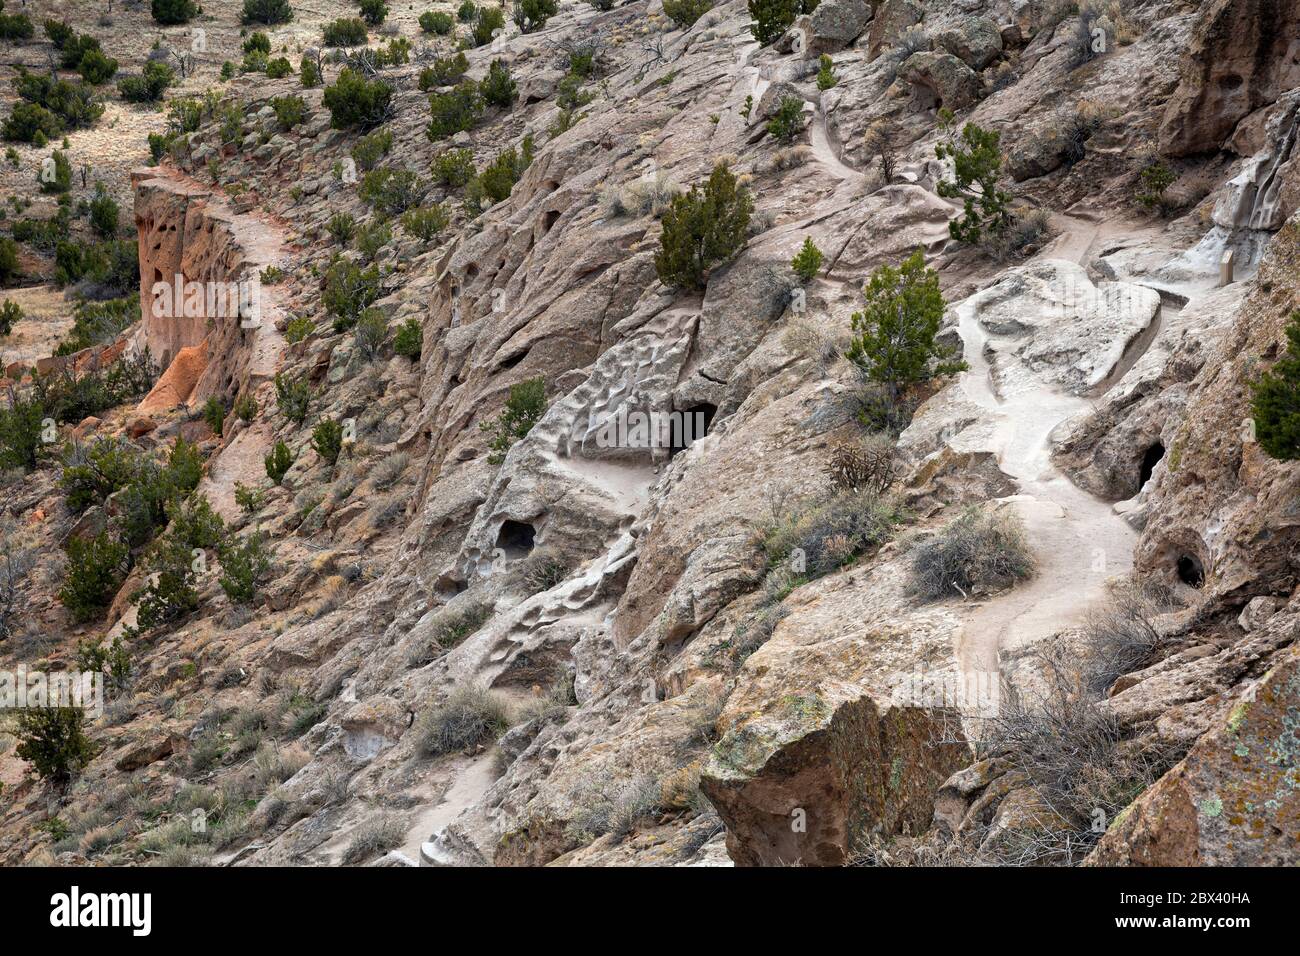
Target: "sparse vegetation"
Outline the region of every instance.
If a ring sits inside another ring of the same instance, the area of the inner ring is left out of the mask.
[[[1012,197],[997,186],[1001,170],[1000,133],[986,130],[973,123],[966,123],[958,141],[942,142],[936,146],[936,156],[942,161],[951,160],[953,179],[941,179],[936,188],[941,197],[963,201],[963,215],[949,222],[949,232],[955,240],[977,244],[984,236],[994,236],[1004,231],[1011,223],[1010,204]]]
[[[279,439],[272,450],[265,458],[264,464],[267,475],[275,485],[279,485],[293,463],[293,456],[285,442]]]
[[[416,752],[423,757],[436,757],[460,751],[469,751],[479,746],[495,741],[510,725],[509,715],[503,703],[489,691],[466,686],[455,689],[442,704],[428,711],[419,718],[415,726]]]
[[[1288,461],[1300,459],[1300,310],[1292,312],[1285,330],[1288,344],[1284,355],[1252,384],[1252,417],[1256,439],[1263,450],[1274,459]]]
[[[88,763],[94,754],[94,747],[84,731],[84,714],[79,708],[28,708],[20,710],[14,721],[13,731],[18,740],[15,754],[21,759],[27,761],[41,778],[57,785],[65,784]]]
[[[734,255],[744,243],[753,204],[747,188],[739,184],[725,163],[718,163],[704,186],[694,185],[688,193],[674,197],[663,217],[663,229],[655,262],[658,277],[666,285],[702,289],[710,269]]]
[[[792,269],[802,282],[807,283],[815,278],[820,270],[823,259],[822,254],[810,237],[806,237],[799,251],[792,260],[791,265]]]
[[[545,383],[543,378],[537,377],[511,386],[505,408],[496,418],[481,423],[480,429],[490,436],[488,462],[497,466],[504,461],[507,453],[514,443],[527,435],[546,410]]]
[[[915,594],[928,601],[958,595],[965,597],[1004,588],[1030,576],[1033,571],[1033,561],[1020,520],[1010,511],[985,512],[972,507],[934,535],[916,540],[911,550],[911,587]]]

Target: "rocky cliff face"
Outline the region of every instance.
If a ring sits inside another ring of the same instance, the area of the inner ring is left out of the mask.
[[[424,173],[445,144],[470,150],[480,167],[530,134],[534,155],[508,197],[473,217],[440,185],[427,198],[453,201],[454,223],[428,242],[397,226],[373,255],[329,237],[336,214],[375,219],[341,169],[357,135],[331,129],[320,91],[285,80],[237,87],[249,130],[232,143],[211,119],[135,183],[144,313],[136,338],[169,366],[145,411],[246,393],[258,401],[252,420],[227,419],[199,489],[232,524],[265,532],[276,547],[276,574],[250,616],[232,609],[209,579],[202,609],[139,657],[136,695],[70,803],[84,817],[100,807],[95,781],[169,794],[262,774],[244,828],[212,852],[215,863],[836,865],[885,859],[1140,864],[1295,862],[1299,822],[1293,731],[1297,709],[1296,465],[1267,458],[1249,436],[1249,383],[1278,353],[1297,294],[1289,90],[1300,82],[1272,24],[1290,8],[1225,1],[1195,11],[1164,3],[1113,4],[1080,17],[1034,4],[826,1],[768,48],[754,42],[741,0],[719,3],[686,30],[671,26],[654,0],[600,10],[569,4],[540,31],[468,53],[472,78],[503,58],[520,86],[516,105],[432,147],[418,62],[381,71],[395,89],[385,164]],[[831,451],[862,436],[862,382],[840,357],[869,275],[922,248],[948,300],[941,338],[961,350],[969,370],[917,390],[886,497],[865,512],[831,496]],[[756,199],[746,244],[694,294],[665,287],[653,266],[667,198],[703,178],[724,158]],[[969,249],[948,236],[959,205],[938,195],[941,107],[999,133],[1024,233],[1013,248]],[[1096,773],[1129,774],[1104,795],[1105,835],[1093,833],[1095,801],[1065,820],[991,718],[1036,701],[1116,745]],[[915,586],[916,556],[970,509],[1022,528],[1034,574],[927,599]],[[393,327],[414,318],[423,334],[419,361],[366,349],[327,316],[321,287],[336,256],[380,272],[375,304]],[[1053,698],[1053,662],[1096,656],[1097,618],[1130,588],[1160,594],[1134,612],[1150,640],[1098,686]],[[253,329],[208,313],[162,320],[151,311],[155,281],[247,281],[271,265],[282,270]],[[4,817],[6,857],[66,861],[86,852],[33,836],[43,793],[29,781]],[[547,410],[496,462],[484,431],[519,384],[542,378]],[[693,442],[638,448],[602,438],[631,415],[690,416],[704,426]],[[579,122],[566,130],[552,98],[574,47],[594,37],[595,73]],[[511,728],[441,749],[434,738],[469,695],[507,712]],[[1174,175],[1164,215],[1141,211],[1129,199],[1160,151]],[[245,515],[236,487],[265,484],[262,459],[279,440],[294,452],[286,478]],[[275,373],[311,384],[310,417],[300,428],[276,409]],[[323,460],[309,429],[321,419],[350,423],[356,434],[337,466]],[[789,263],[808,236],[826,255],[818,276],[800,287]],[[268,101],[292,91],[306,100],[306,121],[282,131]],[[896,169],[886,182],[864,134],[887,121]],[[783,144],[767,128],[785,96],[799,105],[799,132]],[[124,585],[106,624],[121,634],[138,580]],[[1236,222],[1247,196],[1268,195],[1268,220]],[[789,527],[802,529],[800,561],[773,543]],[[312,333],[290,346],[284,334],[291,316],[311,319]],[[29,507],[62,508],[50,477]],[[1243,266],[1221,287],[1218,255],[1228,250]],[[816,83],[821,53],[832,56],[837,85]],[[293,740],[273,728],[307,713]],[[224,755],[196,771],[214,740]]]

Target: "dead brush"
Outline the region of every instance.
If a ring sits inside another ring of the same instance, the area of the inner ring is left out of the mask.
[[[911,551],[911,589],[923,600],[930,601],[957,594],[965,597],[976,591],[997,590],[1030,576],[1033,571],[1033,562],[1020,519],[1010,512],[986,513],[972,507],[931,537],[914,542]]]
[[[840,491],[865,491],[877,496],[883,494],[894,481],[897,462],[896,446],[886,435],[874,434],[859,440],[841,440],[833,445],[826,469],[833,489]]]

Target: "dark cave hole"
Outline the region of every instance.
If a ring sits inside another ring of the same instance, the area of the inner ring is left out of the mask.
[[[561,216],[560,210],[551,210],[546,213],[543,220],[543,232],[549,232]]]
[[[1139,481],[1139,490],[1144,487],[1151,477],[1155,467],[1162,459],[1165,453],[1165,449],[1162,443],[1156,442],[1148,448],[1144,455],[1141,463]]]
[[[497,537],[496,547],[501,549],[508,558],[514,558],[521,557],[529,553],[534,547],[535,529],[530,523],[507,519],[502,524]]]
[[[701,403],[690,407],[674,418],[671,431],[670,458],[689,447],[695,441],[706,436],[717,411],[717,406],[707,403]]]
[[[1178,558],[1176,567],[1178,576],[1182,582],[1194,588],[1201,588],[1204,582],[1204,570],[1201,561],[1194,556],[1184,555]]]

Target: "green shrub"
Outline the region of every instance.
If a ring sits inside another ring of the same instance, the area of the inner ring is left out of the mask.
[[[404,214],[401,219],[402,226],[407,233],[426,242],[432,241],[446,229],[450,221],[450,217],[445,205],[440,204],[432,206],[413,209]]]
[[[312,434],[312,445],[322,460],[332,466],[336,463],[342,449],[343,428],[339,423],[331,419],[321,419],[314,428]]]
[[[336,243],[343,244],[352,238],[356,225],[355,217],[345,211],[333,215],[327,223],[326,230]],[[308,330],[311,328],[309,323]]]
[[[343,47],[366,45],[368,37],[367,25],[359,18],[339,18],[325,25],[323,29],[323,41],[326,46]]]
[[[937,344],[936,338],[946,305],[940,289],[937,273],[925,266],[922,250],[918,250],[896,267],[883,265],[874,271],[863,293],[866,300],[864,311],[852,314],[851,325],[854,334],[845,356],[859,368],[863,377],[881,387],[889,426],[896,424],[894,419],[903,390],[938,375],[954,374],[966,368],[965,362],[952,360],[952,350]]]
[[[303,377],[290,377],[278,371],[274,380],[278,409],[290,422],[299,425],[305,420],[312,393],[310,383]]]
[[[252,23],[259,23],[270,26],[291,22],[294,16],[289,0],[244,0],[241,22],[246,25]]]
[[[392,241],[392,229],[386,221],[378,220],[357,229],[353,246],[369,261],[373,261],[378,255],[381,249]],[[352,326],[354,319],[350,316],[345,317],[336,317],[334,324],[336,331],[345,331]]]
[[[663,6],[664,14],[670,18],[679,28],[688,29],[705,13],[712,9],[714,0],[664,0]],[[609,7],[599,8],[600,9],[609,9]]]
[[[374,361],[381,353],[383,344],[387,336],[388,326],[387,318],[382,309],[372,307],[363,311],[357,322],[354,332],[354,338],[358,354],[368,361]]]
[[[397,216],[418,205],[424,194],[425,188],[415,173],[409,170],[385,166],[373,169],[364,175],[358,193],[361,198],[383,217]]]
[[[1033,574],[1033,562],[1020,521],[1009,510],[989,514],[972,507],[934,535],[915,542],[911,550],[911,589],[925,601],[954,595],[969,596],[974,592],[982,593],[1008,586]]]
[[[766,128],[768,134],[784,143],[791,143],[803,129],[803,101],[795,96],[784,96],[780,102],[777,111],[768,122]]]
[[[153,19],[161,25],[175,25],[187,23],[199,14],[199,8],[195,0],[151,0],[151,11]]]
[[[266,551],[264,537],[260,531],[255,531],[237,542],[223,547],[220,552],[221,574],[219,584],[232,603],[249,604],[255,599],[258,584],[265,579],[271,567],[271,555]]]
[[[430,66],[424,68],[419,75],[418,86],[423,93],[438,87],[451,86],[459,82],[468,69],[469,64],[464,52],[459,52],[452,56],[435,58]]]
[[[316,63],[308,54],[304,54],[300,61],[299,69],[302,85],[305,88],[311,89],[319,85],[321,81],[321,75]]]
[[[360,0],[360,15],[370,27],[377,27],[382,25],[388,13],[388,9],[384,0]]]
[[[65,455],[65,465],[62,472],[61,483],[69,510],[78,514],[93,505],[102,504],[113,494],[129,485],[137,475],[139,450],[119,439],[98,438],[86,450],[75,448]]]
[[[811,13],[817,5],[817,0],[749,0],[748,9],[752,18],[751,33],[761,45],[766,46],[778,39],[794,22],[797,16],[802,13]]]
[[[394,352],[413,361],[417,361],[420,357],[422,346],[422,325],[413,317],[409,317],[399,326],[394,339]]]
[[[85,54],[76,68],[84,80],[92,85],[98,85],[108,82],[118,70],[118,61],[107,56],[98,50],[92,50]]]
[[[226,411],[220,398],[213,396],[208,399],[203,408],[202,413],[203,418],[215,435],[220,436],[223,430]]]
[[[223,519],[213,509],[209,500],[203,495],[192,493],[183,499],[175,498],[168,502],[166,509],[170,521],[169,534],[190,550],[219,548],[225,540],[225,527]]]
[[[21,272],[19,264],[17,244],[13,239],[6,237],[0,237],[0,285],[6,285],[20,276]]]
[[[67,543],[67,566],[64,582],[59,592],[59,599],[78,622],[96,618],[111,602],[125,577],[129,561],[129,546],[117,536],[102,532],[92,539],[73,537]]]
[[[496,59],[491,62],[487,76],[480,84],[480,92],[484,101],[488,104],[509,110],[513,104],[516,96],[516,85],[510,75],[509,68],[503,60]]]
[[[0,127],[0,134],[5,140],[33,143],[38,136],[45,140],[61,135],[66,127],[63,120],[51,111],[37,104],[25,102],[19,102],[14,105],[10,115]]]
[[[234,495],[236,503],[245,514],[253,514],[260,510],[265,501],[265,493],[261,490],[236,481]]]
[[[503,29],[505,24],[505,16],[502,7],[488,7],[484,6],[477,8],[471,35],[473,46],[479,47],[492,43],[494,31]]]
[[[256,73],[266,73],[270,62],[270,57],[265,53],[259,50],[252,50],[244,54],[239,68],[241,74]]]
[[[60,79],[50,75],[30,73],[20,66],[14,85],[19,97],[28,103],[41,106],[59,118],[60,124],[69,129],[89,128],[103,113],[106,106],[97,97],[93,87],[83,82]],[[65,67],[74,70],[86,52],[99,49],[93,37],[82,36],[74,43],[70,43],[64,50]]]
[[[481,118],[484,110],[484,104],[478,85],[466,79],[447,93],[432,93],[429,98],[431,119],[426,129],[429,140],[436,140],[452,136],[456,133],[473,129]]]
[[[805,283],[813,280],[818,275],[824,257],[810,237],[806,237],[799,251],[792,260],[791,266],[796,275]]]
[[[1159,206],[1164,202],[1165,193],[1178,177],[1163,162],[1157,161],[1145,167],[1139,175],[1140,186],[1135,199],[1145,209],[1150,210]]]
[[[996,187],[1001,168],[1000,135],[997,131],[985,130],[973,123],[964,125],[959,142],[939,143],[936,147],[936,156],[941,160],[951,160],[954,176],[952,180],[942,179],[936,187],[940,197],[963,200],[963,215],[949,223],[950,234],[956,240],[974,244],[986,235],[997,236],[1013,222],[1009,206],[1012,196]]]
[[[251,422],[256,415],[258,410],[258,403],[252,394],[246,392],[240,395],[236,400],[233,406],[233,413],[244,422]]]
[[[150,547],[146,557],[146,569],[150,577],[148,584],[133,595],[137,605],[137,622],[141,632],[178,622],[199,607],[199,597],[194,585],[195,574],[194,563],[195,559],[186,543],[177,537],[168,534],[157,539]]]
[[[333,318],[336,331],[345,331],[350,328],[363,310],[373,304],[380,294],[379,284],[380,280],[378,269],[374,266],[364,270],[359,265],[339,259],[327,270],[325,286],[322,296],[322,303]]]
[[[450,149],[436,156],[432,164],[432,172],[435,179],[441,185],[456,188],[466,185],[476,174],[472,150],[467,148]]]
[[[467,751],[482,744],[492,742],[509,728],[510,720],[504,704],[489,691],[468,687],[454,689],[443,704],[425,713],[419,720],[415,728],[417,753],[423,757],[435,757],[460,751]]]
[[[524,34],[534,32],[544,26],[548,19],[558,12],[558,0],[515,0],[512,9],[512,19]]]
[[[78,708],[28,708],[20,711],[15,720],[14,733],[18,740],[15,750],[16,756],[29,763],[41,778],[59,785],[65,783],[88,763],[94,754],[94,749],[84,730],[84,712]]]
[[[1263,450],[1274,459],[1286,461],[1300,459],[1300,310],[1292,312],[1285,330],[1288,344],[1284,355],[1252,385],[1252,415],[1256,439]]]
[[[67,193],[71,188],[72,180],[72,173],[71,164],[65,153],[59,150],[54,150],[49,158],[43,162],[37,174],[37,179],[41,192],[49,194]]]
[[[157,103],[167,89],[175,80],[175,71],[160,60],[149,60],[137,76],[123,77],[117,81],[117,93],[128,103]],[[198,122],[195,122],[194,129],[198,129]]]
[[[285,57],[278,57],[269,60],[266,65],[265,71],[268,79],[278,79],[293,75],[293,69],[289,60]],[[280,114],[277,109],[277,116]]]
[[[819,71],[816,78],[816,84],[819,90],[825,91],[837,86],[838,81],[834,73],[833,59],[828,55],[822,54],[819,59]]]
[[[270,102],[272,107],[275,111],[278,123],[282,129],[290,129],[302,122],[305,115],[305,101],[299,96],[291,95],[272,98]]]
[[[451,15],[444,12],[429,11],[421,14],[418,20],[419,25],[423,32],[440,35],[447,35],[451,33],[454,21]]]
[[[381,130],[361,137],[351,151],[351,155],[358,168],[368,171],[374,168],[379,162],[391,149],[393,140],[391,131]]]
[[[472,0],[463,0],[457,9],[457,17],[461,22],[466,23],[474,21],[477,13],[477,7]]]
[[[115,237],[118,231],[120,212],[118,205],[100,184],[97,188],[94,198],[89,202],[90,222],[93,231],[102,238],[109,239]]]
[[[789,577],[784,588],[840,570],[889,539],[898,520],[897,512],[877,495],[864,488],[837,492],[803,503],[791,513],[780,517],[776,524],[767,531],[764,542],[769,571],[778,580],[784,575]]]
[[[16,303],[6,298],[0,308],[0,336],[7,336],[18,322],[22,321],[24,314],[22,308]]]
[[[279,485],[293,463],[293,457],[288,447],[283,441],[279,440],[268,455],[264,458],[265,469],[268,476],[274,484]]]
[[[323,97],[323,103],[331,112],[332,128],[343,129],[353,127],[367,129],[379,124],[387,117],[392,94],[392,87],[381,79],[368,80],[346,66],[340,73],[334,85],[326,88]]]
[[[24,14],[8,14],[0,13],[0,39],[11,42],[21,42],[34,37],[34,27],[30,18]]]
[[[269,56],[272,51],[272,45],[268,34],[263,31],[254,31],[246,37],[241,46],[241,50],[243,54],[256,53],[261,53]]]
[[[725,163],[718,163],[704,186],[697,184],[687,193],[674,197],[664,217],[659,250],[655,257],[656,271],[664,285],[703,289],[708,269],[735,254],[744,243],[753,202],[747,189],[739,184]]]
[[[523,438],[541,418],[547,407],[544,378],[536,377],[511,386],[504,410],[494,419],[480,423],[480,429],[490,436],[488,461],[495,466],[504,462],[507,453],[516,441]]]

